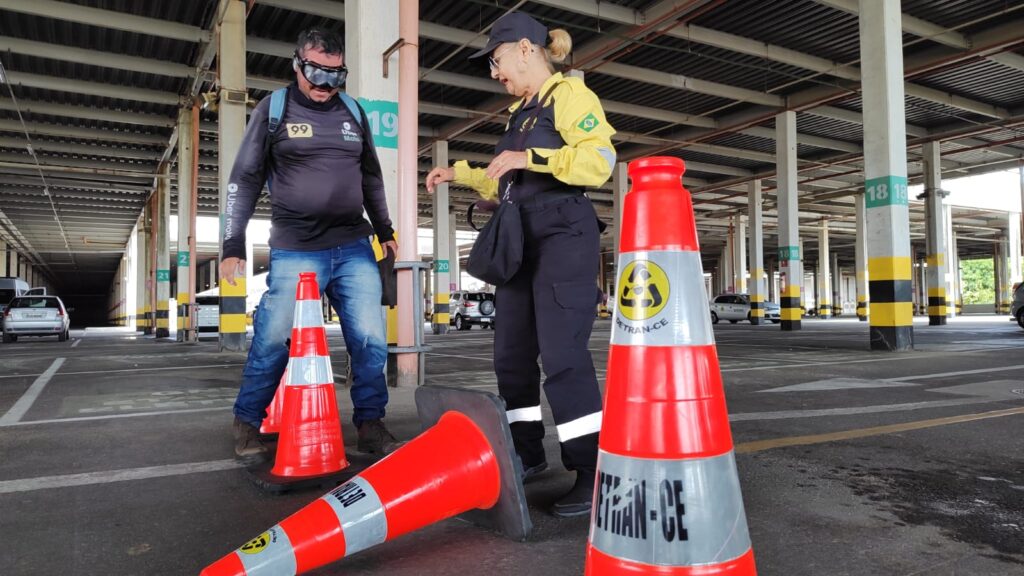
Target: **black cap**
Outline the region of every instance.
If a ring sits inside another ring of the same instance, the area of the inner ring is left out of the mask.
[[[491,29],[488,41],[485,47],[469,56],[469,58],[476,58],[487,55],[494,51],[496,47],[503,43],[516,42],[524,38],[539,46],[547,46],[548,31],[545,26],[530,16],[523,13],[513,12],[502,17],[495,22]]]

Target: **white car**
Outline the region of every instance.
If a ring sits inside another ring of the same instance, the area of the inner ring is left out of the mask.
[[[70,322],[68,311],[61,300],[55,296],[21,296],[13,299],[3,314],[3,323],[4,329],[2,339],[4,343],[10,343],[15,341],[21,336],[42,336],[55,335],[61,343],[68,340]]]
[[[750,312],[751,308],[749,296],[745,294],[723,294],[714,298],[710,304],[710,311],[712,322],[716,324],[721,320],[726,320],[734,324],[741,320],[752,321]],[[781,320],[779,305],[773,302],[764,302],[764,318],[778,324]]]

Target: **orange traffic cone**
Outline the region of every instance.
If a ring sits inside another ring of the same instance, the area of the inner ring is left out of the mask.
[[[681,185],[684,163],[679,158],[659,157],[631,161],[628,171],[634,186],[625,197],[618,266],[617,303],[609,353],[604,418],[599,444],[598,475],[586,562],[586,575],[708,575],[755,576],[756,571],[739,483],[720,372],[710,321],[691,198]]]
[[[444,402],[465,407],[467,412],[445,411],[432,427],[390,455],[203,570],[200,576],[278,576],[300,574],[428,525],[470,510],[489,509],[505,516],[494,519],[499,529],[515,539],[526,539],[531,527],[518,475],[519,465],[514,453],[502,402],[493,395],[424,386],[429,397],[420,410],[429,412],[439,393],[447,396]],[[478,400],[485,395],[494,401],[489,410],[480,410]]]
[[[303,272],[299,276],[288,366],[285,373],[281,426],[275,462],[270,474],[285,478],[297,478],[326,475],[339,471],[347,466],[342,437],[332,371],[323,321],[320,293],[315,273]]]
[[[285,385],[284,385],[287,375],[287,369],[285,373],[282,377],[273,399],[267,410],[267,416],[263,421],[260,428],[260,433],[265,435],[278,434],[280,430],[282,414],[283,397]]]

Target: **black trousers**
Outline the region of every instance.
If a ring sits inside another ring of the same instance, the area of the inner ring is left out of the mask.
[[[588,343],[596,314],[595,309],[600,293],[596,283],[599,266],[599,234],[596,214],[588,198],[579,195],[550,201],[530,199],[520,203],[525,241],[523,266],[509,283],[496,289],[496,325],[494,361],[500,395],[505,399],[515,447],[525,466],[537,465],[546,459],[542,443],[545,431],[541,418],[539,356],[545,373],[544,390],[558,429],[563,463],[567,469],[592,471],[596,468],[597,448],[602,406],[602,400]]]

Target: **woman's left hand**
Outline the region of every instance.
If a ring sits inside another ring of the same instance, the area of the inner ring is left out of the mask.
[[[510,170],[523,169],[527,167],[527,152],[523,151],[504,151],[493,159],[486,170],[486,176],[491,179],[495,180],[499,179]]]

